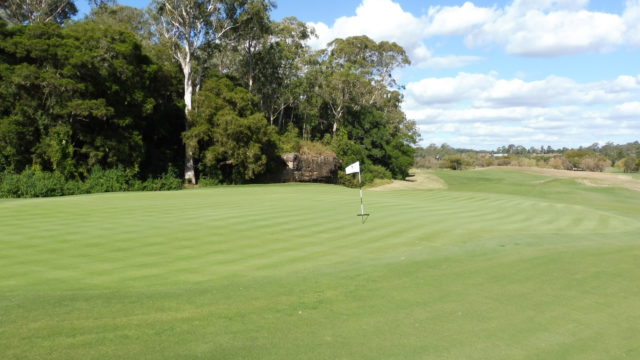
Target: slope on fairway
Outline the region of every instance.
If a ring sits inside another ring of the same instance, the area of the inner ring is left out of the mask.
[[[4,359],[152,359],[397,359],[632,358],[640,356],[639,238],[640,194],[626,189],[586,187],[569,180],[540,181],[546,177],[511,171],[490,170],[482,172],[437,172],[448,185],[448,190],[365,192],[365,202],[372,215],[363,226],[355,215],[359,208],[357,190],[325,185],[293,184],[213,188],[178,192],[108,194],[36,200],[0,200],[0,347]]]

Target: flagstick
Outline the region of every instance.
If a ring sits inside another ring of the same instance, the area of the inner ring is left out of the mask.
[[[361,174],[362,173],[358,172],[359,182],[360,191],[361,205],[361,215],[364,222],[364,209],[363,198],[363,194],[361,178]]]
[[[358,172],[359,186],[360,190],[361,206],[361,212],[358,216],[362,217],[361,218],[362,223],[363,225],[366,221],[366,218],[368,218],[369,214],[365,214],[364,212],[363,193],[361,177],[361,174],[359,170]]]

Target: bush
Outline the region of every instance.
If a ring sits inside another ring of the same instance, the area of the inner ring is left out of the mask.
[[[466,167],[467,167],[471,164],[470,160],[461,155],[450,155],[444,158],[444,160],[447,168],[451,169],[452,170],[462,170]]]
[[[415,159],[414,166],[420,168],[434,169],[438,169],[440,166],[440,161],[432,157],[419,157]]]
[[[621,163],[621,168],[625,171],[623,172],[628,173],[638,171],[640,161],[634,157],[627,157],[623,159],[618,162]]]
[[[336,154],[329,147],[325,145],[321,142],[317,142],[301,140],[299,144],[300,144],[300,154],[314,155],[335,156]]]
[[[362,185],[369,184],[373,182],[377,179],[392,179],[392,175],[390,171],[383,167],[378,165],[371,164],[361,165]],[[359,187],[358,174],[347,174],[343,171],[339,171],[339,177],[338,182],[343,185],[349,187]]]
[[[282,153],[296,153],[300,152],[301,142],[298,130],[293,123],[289,123],[285,133],[279,136],[279,141],[278,141],[281,154]]]
[[[367,170],[362,173],[363,183],[370,183],[377,179],[392,179],[392,175],[390,171],[385,168],[381,166],[377,165],[368,164],[364,170]]]
[[[562,157],[555,157],[549,161],[548,166],[551,168],[558,170],[571,170],[574,168],[571,164],[566,158]]]
[[[583,170],[587,171],[600,172],[605,171],[603,170],[611,165],[609,160],[603,158],[585,157],[580,161],[580,166]]]
[[[183,188],[182,181],[176,174],[175,170],[171,169],[159,178],[153,178],[142,181],[136,179],[121,168],[103,170],[99,167],[95,167],[88,178],[84,182],[77,180],[68,180],[60,173],[40,171],[29,168],[18,174],[7,172],[0,174],[0,198],[24,198],[47,197],[82,194],[103,192],[179,190]]]
[[[84,185],[87,194],[88,193],[119,192],[128,190],[134,187],[134,178],[128,174],[122,167],[104,170],[98,166],[93,167],[89,176],[85,181]]]
[[[201,187],[212,187],[221,185],[222,183],[219,179],[213,178],[203,177],[198,181],[198,185]]]
[[[0,197],[9,198],[29,198],[58,196],[66,195],[66,182],[63,176],[58,173],[43,172],[28,168],[19,174],[4,172],[0,181]]]

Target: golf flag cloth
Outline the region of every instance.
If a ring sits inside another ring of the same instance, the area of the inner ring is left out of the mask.
[[[360,166],[359,161],[356,162],[348,166],[345,170],[346,174],[360,173]]]

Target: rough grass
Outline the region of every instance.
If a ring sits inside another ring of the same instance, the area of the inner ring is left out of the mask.
[[[567,179],[556,179],[514,171],[489,170],[462,172],[444,171],[435,173],[447,183],[447,190],[366,192],[365,199],[370,218],[363,226],[355,215],[359,210],[358,191],[334,186],[293,184],[211,188],[178,192],[109,194],[46,199],[0,201],[0,347],[3,359],[515,359],[611,359],[640,357],[640,277],[638,232],[640,228],[640,193],[615,187],[588,187]]]

